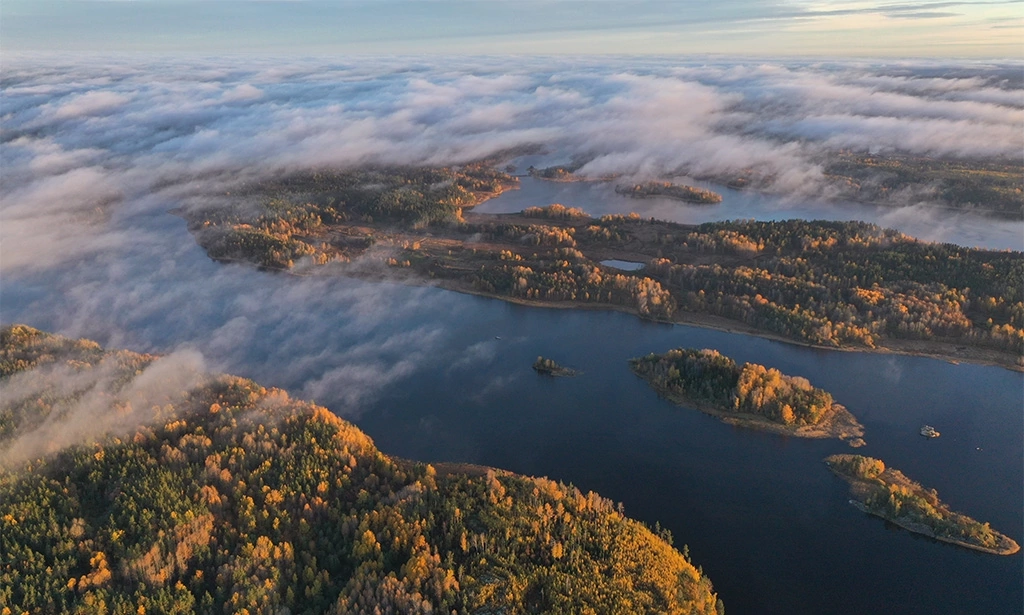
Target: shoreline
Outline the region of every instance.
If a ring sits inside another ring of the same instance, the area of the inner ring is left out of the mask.
[[[940,360],[956,365],[962,362],[977,365],[999,367],[1015,372],[1024,373],[1024,366],[1010,361],[1008,355],[1005,362],[992,357],[1000,355],[998,351],[977,348],[938,341],[920,340],[885,340],[889,342],[897,342],[896,346],[857,347],[849,346],[823,346],[800,341],[771,332],[760,330],[741,322],[714,315],[691,312],[678,312],[672,320],[657,319],[641,315],[637,310],[623,305],[603,303],[583,303],[567,301],[546,301],[508,296],[477,290],[450,279],[426,278],[414,275],[398,276],[392,278],[353,272],[333,273],[316,272],[308,273],[296,271],[292,268],[276,268],[256,264],[244,259],[230,258],[215,258],[206,256],[212,260],[222,263],[246,265],[258,269],[300,277],[313,277],[321,275],[335,276],[339,275],[367,281],[400,283],[409,286],[432,287],[459,293],[503,301],[521,306],[554,309],[574,309],[600,311],[613,311],[630,314],[645,321],[668,325],[690,326],[733,334],[746,335],[815,350],[909,356]],[[936,349],[932,350],[899,348],[900,343],[930,346],[957,346],[965,354],[957,354]]]
[[[945,361],[954,364],[961,362],[999,367],[1024,374],[1024,366],[991,358],[921,350],[895,348],[887,346],[878,346],[874,348],[845,346],[836,347],[811,344],[754,328],[741,322],[714,315],[690,312],[678,313],[672,320],[656,319],[641,315],[634,309],[622,305],[602,303],[576,303],[569,301],[545,301],[506,296],[465,288],[449,280],[434,280],[434,284],[424,283],[414,285],[434,286],[451,291],[499,300],[523,306],[557,309],[604,310],[627,313],[649,322],[670,325],[691,326],[734,334],[747,335],[816,350],[912,356]],[[914,340],[919,344],[949,344],[941,342]],[[984,353],[984,349],[964,348],[968,352],[975,350]]]

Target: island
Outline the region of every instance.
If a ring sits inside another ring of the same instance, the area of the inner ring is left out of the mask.
[[[531,367],[540,374],[556,377],[569,377],[579,375],[578,371],[561,366],[551,359],[538,356],[536,360]]]
[[[568,182],[582,181],[584,179],[575,175],[575,171],[579,169],[581,165],[572,165],[570,166],[559,165],[543,168],[538,168],[531,166],[527,169],[528,174],[532,177],[551,181]]]
[[[561,483],[479,466],[414,462],[385,455],[360,429],[321,407],[243,378],[185,371],[180,379],[170,377],[186,364],[180,359],[106,350],[89,340],[71,340],[17,324],[0,330],[0,425],[0,537],[0,602],[25,612],[196,613],[200,612],[301,613],[614,613],[632,612],[722,615],[723,607],[706,576],[670,543],[671,534],[627,518],[612,501]]]
[[[518,214],[476,214],[472,206],[516,186],[516,178],[483,164],[437,169],[385,169],[300,173],[244,187],[180,212],[199,244],[217,261],[243,262],[302,275],[335,274],[425,284],[537,306],[602,308],[628,311],[648,319],[713,327],[818,347],[916,354],[999,365],[1024,371],[1024,285],[1024,256],[1019,252],[974,249],[920,241],[899,232],[860,222],[787,220],[769,221],[742,220],[686,225],[621,213],[592,217],[579,209],[558,204],[530,207]],[[608,260],[646,263],[642,270],[627,272],[599,264]]]
[[[882,460],[863,456],[846,454],[827,457],[824,461],[830,470],[851,484],[852,504],[864,512],[880,517],[909,531],[927,536],[940,541],[991,554],[1010,555],[1020,551],[1020,545],[1012,539],[992,529],[988,523],[981,523],[965,515],[952,511],[940,501],[935,490],[926,489],[897,470],[886,467]]]
[[[575,182],[603,182],[613,180],[618,176],[612,175],[593,177],[576,175],[576,171],[583,167],[585,162],[581,161],[568,165],[559,165],[542,168],[538,168],[531,166],[527,169],[527,173],[532,177],[548,181],[568,183]]]
[[[664,353],[629,359],[630,368],[657,391],[677,404],[691,406],[731,424],[805,438],[840,438],[855,447],[863,445],[864,428],[845,407],[834,402],[830,393],[812,386],[805,378],[784,375],[776,369],[750,363],[740,366],[732,359],[713,349],[677,348]]]
[[[664,197],[695,204],[717,204],[722,202],[722,195],[712,191],[687,185],[675,184],[668,182],[652,182],[654,181],[625,187],[620,185],[614,190],[618,193],[635,198]]]

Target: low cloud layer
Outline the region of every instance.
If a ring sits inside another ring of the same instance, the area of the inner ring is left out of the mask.
[[[240,372],[351,413],[413,375],[424,361],[490,361],[494,350],[476,340],[465,341],[466,355],[448,356],[458,334],[435,323],[466,303],[450,301],[443,292],[332,278],[291,278],[208,262],[170,210],[191,203],[205,203],[247,181],[290,170],[382,164],[458,164],[518,148],[544,148],[555,163],[586,155],[585,173],[654,177],[672,174],[723,175],[751,170],[774,178],[777,193],[813,200],[823,189],[821,153],[834,148],[904,152],[931,156],[1020,158],[1024,145],[1024,85],[1020,65],[858,64],[805,64],[681,61],[662,59],[421,59],[301,60],[83,61],[5,57],[0,143],[4,178],[0,190],[0,317],[5,325],[16,320],[113,345],[165,352],[184,344],[199,349],[215,369]],[[892,217],[920,216],[917,208]]]
[[[122,388],[119,382],[121,375],[112,362],[102,362],[93,369],[83,371],[60,363],[12,375],[4,384],[4,405],[16,407],[23,401],[43,395],[48,399],[58,399],[47,419],[42,423],[16,433],[0,445],[0,465],[14,467],[26,461],[58,451],[70,446],[100,442],[109,437],[130,434],[136,427],[167,418],[153,409],[180,402],[188,391],[201,383],[205,377],[202,355],[194,351],[182,350],[156,360]]]

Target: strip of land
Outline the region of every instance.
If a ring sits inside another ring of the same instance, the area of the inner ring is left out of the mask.
[[[668,182],[649,182],[625,187],[620,186],[615,189],[617,193],[636,198],[663,197],[695,204],[717,204],[722,202],[722,196],[716,192],[687,185],[675,184]]]
[[[935,491],[926,489],[897,470],[886,467],[882,460],[856,455],[834,455],[825,459],[825,463],[835,473],[851,484],[852,504],[862,511],[885,519],[909,531],[974,550],[997,555],[1012,555],[1020,550],[1019,544],[1011,538],[992,529],[988,523],[981,523],[965,515],[953,511],[940,501]]]

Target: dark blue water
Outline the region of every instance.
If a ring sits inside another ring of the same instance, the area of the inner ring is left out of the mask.
[[[0,322],[20,322],[141,350],[167,352],[184,345],[201,349],[212,367],[244,375],[318,401],[353,419],[387,453],[420,460],[473,462],[566,481],[624,503],[628,515],[669,528],[713,580],[731,615],[850,613],[1005,614],[1022,613],[1024,558],[980,554],[919,537],[861,513],[847,503],[846,485],[827,471],[820,459],[849,449],[839,442],[794,439],[736,428],[661,399],[627,369],[627,358],[679,346],[715,347],[736,359],[770,365],[827,389],[866,424],[867,454],[879,457],[939,493],[951,505],[1022,541],[1024,489],[1024,376],[1003,369],[912,357],[813,350],[754,337],[689,327],[652,324],[623,313],[530,308],[434,289],[329,277],[300,278],[211,263],[194,244],[178,218],[159,215],[112,222],[145,231],[146,241],[131,242],[98,256],[40,272],[5,276],[0,297]],[[584,372],[576,378],[541,378],[529,368],[539,354]],[[937,440],[925,440],[916,431],[926,422],[944,434]]]
[[[469,298],[483,318],[465,324],[460,337],[467,346],[491,338],[495,359],[466,371],[425,370],[389,394],[358,422],[384,449],[416,458],[480,463],[564,480],[624,502],[628,514],[669,527],[711,576],[732,613],[879,613],[1000,613],[1021,611],[1021,557],[984,556],[924,539],[862,514],[847,504],[846,485],[827,471],[820,459],[829,454],[851,450],[839,442],[787,438],[736,428],[663,401],[627,369],[626,358],[678,346],[715,347],[741,361],[761,362],[807,378],[828,389],[862,419],[867,429],[865,454],[876,455],[937,491],[951,505],[1020,538],[1022,493],[1021,376],[1005,370],[916,358],[815,351],[745,336],[693,328],[647,324],[623,314],[539,310]],[[575,379],[553,379],[534,375],[529,365],[540,354],[585,372]],[[927,421],[944,433],[942,438],[927,441],[916,432]]]

